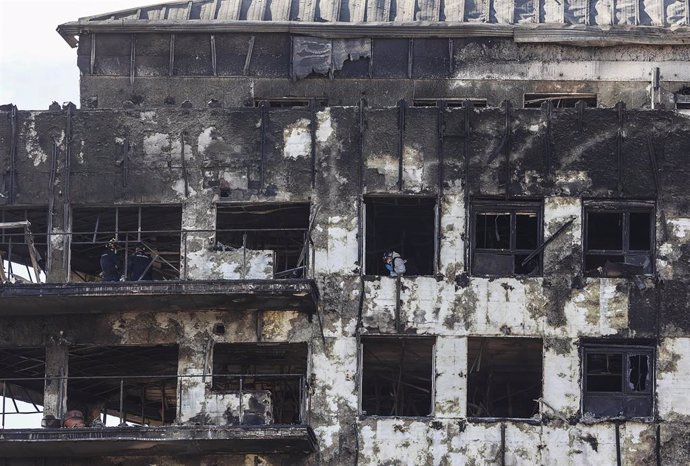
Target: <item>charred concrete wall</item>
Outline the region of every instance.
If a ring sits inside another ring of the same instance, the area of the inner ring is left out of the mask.
[[[625,464],[670,464],[688,460],[690,337],[688,293],[690,223],[687,186],[690,121],[672,112],[614,109],[434,109],[401,107],[391,108],[328,107],[324,109],[171,110],[19,112],[15,118],[17,157],[10,163],[11,114],[2,112],[0,169],[15,181],[17,205],[44,205],[49,198],[52,217],[68,219],[72,205],[181,204],[187,251],[187,279],[201,278],[192,258],[208,252],[208,230],[214,230],[215,202],[303,201],[319,207],[313,232],[314,254],[312,270],[322,297],[319,313],[324,328],[293,311],[265,313],[259,326],[256,311],[176,313],[127,313],[86,317],[4,318],[0,330],[3,346],[47,346],[61,337],[69,344],[127,345],[165,343],[180,344],[178,374],[202,373],[213,342],[298,341],[309,342],[309,422],[319,437],[320,454],[297,460],[337,464],[493,464],[505,456],[507,464],[615,464],[618,450]],[[538,337],[543,339],[543,400],[539,418],[526,421],[467,420],[468,336]],[[378,335],[435,336],[433,416],[421,418],[361,416],[359,406],[360,338]],[[439,207],[438,250],[433,274],[399,279],[363,274],[363,195],[434,197]],[[655,412],[650,421],[591,420],[582,414],[581,343],[585,340],[649,339],[656,349]],[[543,238],[549,238],[571,219],[573,223],[544,248],[543,275],[532,277],[478,277],[471,274],[468,205],[474,198],[543,200]],[[583,205],[592,200],[653,200],[655,221],[655,273],[642,279],[586,277],[583,272]],[[69,260],[68,241],[51,241],[54,281],[65,281],[63,257]],[[204,407],[190,397],[180,420],[194,418]],[[224,338],[211,333],[217,321],[229,328]],[[254,458],[220,459],[213,464],[233,464]],[[267,464],[281,464],[284,458],[266,457]],[[189,387],[189,393],[201,393],[203,386]],[[230,194],[221,200],[221,186]]]
[[[690,80],[686,64],[690,51],[687,45],[657,47],[638,45],[599,47],[582,47],[551,44],[520,44],[504,38],[447,39],[443,38],[399,38],[323,39],[275,34],[135,34],[95,34],[81,36],[78,53],[81,76],[81,103],[83,108],[121,108],[125,105],[148,107],[178,106],[187,100],[196,108],[205,108],[212,99],[224,107],[254,106],[257,100],[285,98],[315,98],[333,105],[357,105],[361,96],[373,107],[393,106],[402,99],[474,98],[487,100],[488,106],[499,106],[505,99],[521,104],[525,93],[597,93],[599,106],[611,107],[621,100],[630,108],[649,108],[652,103],[674,108],[674,93]],[[655,86],[657,67],[660,87]]]

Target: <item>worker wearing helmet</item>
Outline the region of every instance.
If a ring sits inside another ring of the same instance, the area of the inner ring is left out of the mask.
[[[117,240],[114,238],[106,244],[106,249],[102,254],[100,258],[100,264],[104,281],[108,282],[119,281],[121,275],[119,262],[119,258],[117,252],[117,245],[116,247]]]

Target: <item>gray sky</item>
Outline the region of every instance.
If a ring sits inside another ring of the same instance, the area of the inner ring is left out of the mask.
[[[0,104],[13,103],[23,110],[36,110],[47,109],[52,101],[62,102],[71,101],[79,106],[79,74],[77,66],[76,49],[72,49],[60,36],[56,31],[56,27],[62,23],[76,20],[81,17],[147,5],[165,3],[165,0],[0,0]]]

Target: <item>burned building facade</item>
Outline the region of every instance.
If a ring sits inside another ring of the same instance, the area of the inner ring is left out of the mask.
[[[193,0],[95,16],[59,26],[58,31],[76,49],[81,76],[81,102],[32,112],[5,105],[0,113],[0,250],[6,260],[0,290],[0,373],[3,408],[0,453],[7,465],[44,464],[288,465],[476,464],[671,465],[687,463],[690,449],[690,121],[684,112],[690,103],[690,10],[684,1],[463,1],[369,2]],[[123,281],[103,281],[100,258],[111,243]],[[394,249],[406,262],[406,272],[391,277],[381,257]],[[129,273],[137,246],[150,258],[145,271]],[[39,413],[35,425],[20,422],[28,412]],[[18,279],[20,266],[34,280]]]

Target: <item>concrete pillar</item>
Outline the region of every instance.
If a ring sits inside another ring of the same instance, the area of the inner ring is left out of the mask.
[[[46,347],[45,370],[46,379],[44,390],[44,416],[51,415],[57,418],[61,418],[67,410],[67,388],[68,362],[68,345],[52,343]]]
[[[180,377],[178,385],[178,414],[177,423],[206,424],[206,382],[211,382],[212,376],[210,368],[204,369],[207,360],[207,346],[196,344],[189,342],[189,344],[181,343],[179,348],[178,373]],[[200,377],[205,373],[206,377]]]

